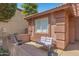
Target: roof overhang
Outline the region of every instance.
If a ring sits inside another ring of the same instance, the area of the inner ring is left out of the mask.
[[[24,19],[28,20],[29,19],[35,18],[40,16],[53,13],[61,10],[65,10],[69,8],[70,6],[70,4],[65,4],[63,5],[62,5],[53,9],[51,9],[47,11],[40,13],[33,14],[28,16],[24,16],[26,17]]]

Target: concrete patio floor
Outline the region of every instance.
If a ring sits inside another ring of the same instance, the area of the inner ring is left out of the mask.
[[[21,45],[17,46],[19,45],[12,45],[10,49],[11,53],[11,56],[47,56],[47,51],[46,51],[42,49],[37,48],[33,45],[28,44],[25,44]]]
[[[10,50],[12,54],[10,55],[15,56],[47,56],[47,50],[39,48],[40,47],[42,47],[42,45],[38,44],[33,43],[35,42],[29,42],[19,46],[17,45],[12,44],[14,43],[9,42],[9,44],[8,44],[10,48],[8,49]],[[77,41],[73,44],[71,44],[66,48],[67,49],[63,51],[63,50],[56,49],[56,51],[58,54],[58,56],[79,56],[79,41]]]
[[[79,56],[79,41],[74,42],[76,43],[71,44],[67,47],[65,51],[61,50],[58,51],[59,55],[64,56]]]

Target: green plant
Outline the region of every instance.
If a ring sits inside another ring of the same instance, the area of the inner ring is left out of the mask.
[[[32,14],[37,13],[37,4],[35,3],[26,3],[22,4],[23,11],[22,12],[23,14],[28,15]]]
[[[8,56],[9,54],[9,50],[8,49],[0,48],[0,56]]]
[[[0,21],[3,21],[4,22],[9,20],[15,13],[17,8],[16,3],[0,3]]]

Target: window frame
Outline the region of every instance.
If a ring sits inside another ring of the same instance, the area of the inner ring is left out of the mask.
[[[45,18],[41,18],[35,19],[34,23],[35,25],[34,29],[36,30],[34,32],[37,34],[48,34],[49,30],[49,22],[48,17],[43,17]],[[43,32],[43,28],[41,32],[37,32],[36,29],[36,22],[35,24],[36,20],[39,20],[41,22],[43,20],[47,20],[48,25],[47,28],[47,32]]]

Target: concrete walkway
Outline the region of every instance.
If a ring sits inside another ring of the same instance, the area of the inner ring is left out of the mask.
[[[79,41],[77,41],[73,44],[70,44],[65,51],[60,50],[62,51],[58,51],[60,52],[58,53],[62,56],[79,56]]]
[[[9,50],[11,51],[11,55],[14,56],[47,56],[47,51],[43,49],[38,48],[42,46],[41,45],[33,43],[33,42],[28,43],[18,46],[19,45],[15,45],[10,42],[8,44],[10,49]],[[58,53],[58,56],[79,56],[79,41],[77,41],[73,44],[70,44],[65,51],[61,50],[60,51],[59,49],[55,51]]]
[[[18,45],[20,46],[12,44],[10,47],[9,45],[10,49],[9,49],[11,53],[11,56],[47,56],[47,51],[46,51],[42,49],[40,49],[32,45],[28,44]]]

